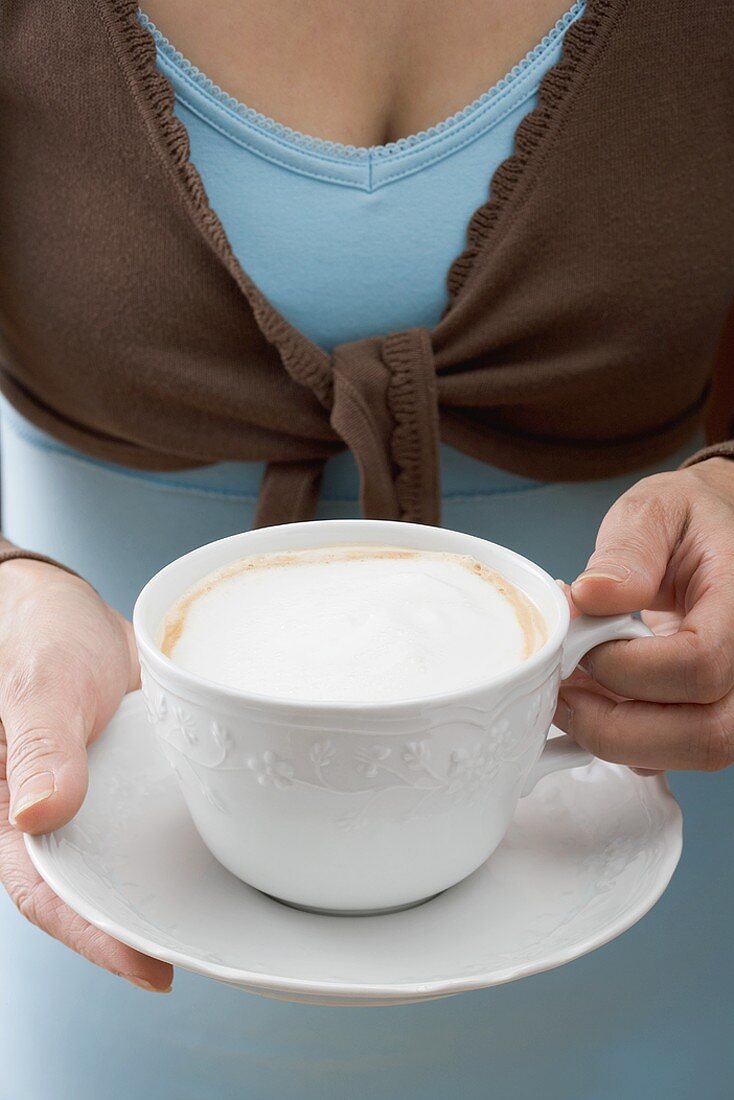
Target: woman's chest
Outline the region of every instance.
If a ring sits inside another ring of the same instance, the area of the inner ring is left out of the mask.
[[[425,129],[477,98],[533,47],[568,6],[564,0],[531,0],[519,6],[514,0],[464,0],[459,4],[428,0],[315,0],[303,5],[299,0],[219,0],[205,6],[179,0],[149,0],[143,10],[177,48],[219,85],[240,101],[294,129],[330,140],[360,146],[383,144]]]

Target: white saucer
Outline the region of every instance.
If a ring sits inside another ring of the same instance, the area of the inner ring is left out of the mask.
[[[681,813],[663,777],[641,778],[626,769],[596,761],[589,767],[550,775],[521,804],[509,832],[491,859],[463,883],[414,909],[380,916],[324,916],[292,909],[239,882],[214,860],[194,830],[169,766],[154,743],[139,692],[127,698],[107,730],[90,750],[91,788],[81,811],[70,824],[48,836],[25,839],[32,861],[57,894],[88,921],[143,952],[256,993],[301,1002],[360,1005],[416,1002],[506,982],[560,965],[603,945],[638,921],[662,895],[677,864],[682,846]]]

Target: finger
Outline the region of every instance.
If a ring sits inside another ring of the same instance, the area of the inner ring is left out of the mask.
[[[2,718],[7,744],[7,778],[11,794],[10,821],[18,828],[33,833],[49,832],[70,820],[82,803],[87,787],[86,743],[94,724],[94,693],[81,675],[55,658],[44,668],[9,676],[3,681]]]
[[[12,899],[22,914],[33,923],[93,963],[110,971],[145,989],[164,991],[170,989],[173,971],[170,965],[149,957],[119,942],[91,925],[63,903],[53,892],[34,868],[27,853],[22,835],[7,823],[9,793],[6,778],[6,746],[0,742],[0,850],[0,865],[3,883]]]
[[[665,478],[652,478],[643,480],[626,493],[613,505],[600,526],[595,549],[586,568],[571,586],[573,602],[582,612],[593,615],[605,615],[631,612],[652,606],[665,577],[669,562],[685,524],[688,507],[680,492],[673,492]]]
[[[152,991],[165,992],[171,989],[173,970],[169,964],[149,957],[118,941],[91,925],[62,902],[35,870],[26,852],[22,834],[5,825],[0,831],[0,857],[6,889],[22,915],[44,931],[90,961],[142,988]]]
[[[731,696],[724,701],[708,706],[698,706],[690,704],[670,705],[615,699],[600,689],[562,687],[555,722],[583,747],[598,757],[612,762],[650,770],[678,769],[721,770],[734,761],[734,707]]]
[[[718,549],[714,545],[712,555],[703,561],[687,586],[692,605],[675,632],[646,638],[609,643],[592,650],[584,660],[584,666],[596,681],[617,694],[640,700],[656,702],[709,704],[723,699],[734,687],[734,590],[729,571],[722,575],[716,561],[734,560],[734,541]]]

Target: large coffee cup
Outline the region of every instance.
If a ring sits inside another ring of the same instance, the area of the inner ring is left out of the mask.
[[[385,521],[351,520],[300,523],[250,531],[206,545],[174,561],[150,580],[135,603],[134,619],[147,711],[159,743],[176,774],[184,798],[203,842],[223,865],[248,884],[292,905],[337,912],[377,912],[415,904],[463,880],[491,855],[506,832],[518,802],[546,773],[588,764],[592,757],[564,736],[547,740],[560,684],[587,651],[604,641],[650,635],[643,623],[629,616],[571,619],[567,601],[558,584],[537,565],[508,549],[470,535],[439,528]],[[405,547],[422,552],[469,556],[530,599],[542,618],[544,639],[527,658],[500,672],[488,666],[485,679],[464,688],[395,701],[349,703],[279,698],[220,684],[176,663],[161,649],[161,627],[172,606],[207,576],[247,557],[337,546]]]

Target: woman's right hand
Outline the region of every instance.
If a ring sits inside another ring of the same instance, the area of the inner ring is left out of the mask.
[[[137,952],[90,925],[64,904],[36,872],[26,852],[22,832],[37,834],[54,830],[69,821],[80,807],[87,788],[86,746],[106,727],[125,693],[139,686],[139,670],[131,625],[104,602],[86,582],[52,565],[32,560],[13,559],[0,563],[0,879],[23,916],[94,963],[147,990],[168,991],[173,977],[170,965]]]

